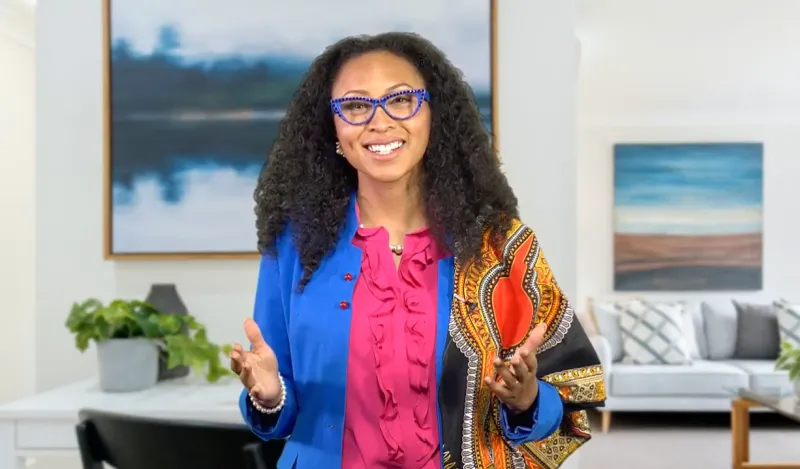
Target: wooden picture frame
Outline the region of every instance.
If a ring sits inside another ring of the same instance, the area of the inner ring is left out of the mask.
[[[105,260],[180,260],[203,259],[254,259],[259,257],[256,248],[255,228],[253,228],[253,251],[199,250],[134,250],[120,248],[114,238],[115,224],[115,198],[118,197],[115,187],[114,144],[115,138],[112,96],[113,56],[119,49],[118,44],[114,38],[112,9],[114,0],[102,0],[103,36],[102,40],[103,74],[103,100],[104,104],[103,139],[104,192],[103,197],[104,238],[103,254]],[[492,140],[495,150],[499,155],[499,137],[497,83],[497,59],[497,8],[498,0],[490,0],[489,17],[489,80]],[[127,222],[127,226],[133,226],[139,229],[148,229],[132,222]],[[169,42],[169,38],[160,37],[164,41]],[[268,152],[268,146],[264,146],[264,153]],[[175,244],[179,240],[171,240]]]

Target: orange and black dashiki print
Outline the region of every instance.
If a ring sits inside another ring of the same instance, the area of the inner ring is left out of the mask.
[[[596,353],[567,300],[557,285],[533,231],[515,220],[500,250],[495,250],[489,240],[489,233],[485,233],[481,259],[462,264],[456,259],[454,292],[449,329],[450,336],[445,349],[439,400],[442,416],[445,469],[522,468],[554,469],[591,437],[585,409],[603,406],[605,398],[603,371]],[[484,383],[482,377],[493,373],[492,361],[498,354],[506,361],[524,343],[534,326],[543,322],[547,325],[547,332],[537,354],[538,364],[537,377],[558,388],[564,407],[564,417],[560,428],[546,439],[513,447],[503,434],[500,418],[500,402]]]

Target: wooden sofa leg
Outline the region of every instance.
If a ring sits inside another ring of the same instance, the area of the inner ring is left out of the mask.
[[[605,411],[601,412],[601,414],[602,418],[601,423],[601,427],[602,433],[608,433],[610,428],[611,420],[611,412],[609,411]]]

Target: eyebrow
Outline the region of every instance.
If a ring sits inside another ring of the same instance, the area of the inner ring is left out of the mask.
[[[385,89],[384,94],[388,94],[400,88],[404,87],[411,88],[415,88],[407,83],[399,83]],[[358,89],[356,90],[350,90],[344,93],[342,96],[346,96],[352,94],[367,96],[369,94],[366,90]]]

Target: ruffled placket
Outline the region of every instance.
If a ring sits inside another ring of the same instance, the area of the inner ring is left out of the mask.
[[[389,451],[389,460],[400,467],[423,466],[436,449],[437,442],[431,438],[434,422],[430,412],[431,386],[431,362],[434,358],[435,342],[435,308],[430,299],[423,278],[425,269],[435,261],[435,246],[430,237],[423,234],[410,234],[406,237],[403,256],[397,269],[395,279],[389,276],[395,272],[395,266],[383,265],[389,262],[394,263],[392,256],[388,254],[388,234],[384,229],[360,228],[359,235],[365,238],[362,247],[366,254],[362,258],[362,277],[371,294],[378,300],[381,306],[368,314],[377,379],[383,406],[379,427]],[[413,420],[416,427],[415,436],[425,450],[418,452],[419,460],[409,464],[406,460],[402,441],[411,435],[404,435],[404,426],[400,416],[397,386],[410,386],[413,403]],[[405,356],[395,346],[398,333],[405,334]],[[408,368],[408,381],[398,378],[398,369]],[[399,314],[405,317],[404,329],[399,331],[398,319]],[[404,359],[409,363],[405,367],[396,361]]]
[[[383,404],[383,411],[380,417],[380,429],[383,437],[389,449],[389,456],[392,461],[402,463],[404,452],[398,441],[402,435],[402,431],[393,377],[391,373],[391,366],[394,356],[394,331],[392,326],[393,314],[397,305],[395,291],[392,280],[386,276],[387,268],[380,264],[385,261],[380,250],[380,245],[373,240],[369,240],[363,248],[368,251],[362,259],[362,274],[372,295],[380,301],[380,307],[369,314],[369,323],[373,341],[373,351],[376,368],[377,379]]]
[[[406,337],[406,356],[409,363],[409,385],[416,396],[413,410],[414,420],[417,426],[416,436],[428,449],[433,449],[436,444],[431,438],[431,416],[429,411],[430,387],[430,363],[434,356],[435,342],[435,334],[429,331],[434,328],[435,315],[430,314],[433,310],[423,282],[424,270],[436,260],[432,255],[432,242],[430,238],[411,236],[409,240],[413,245],[409,256],[402,260],[397,274],[405,284],[403,298],[406,311],[405,333]]]

